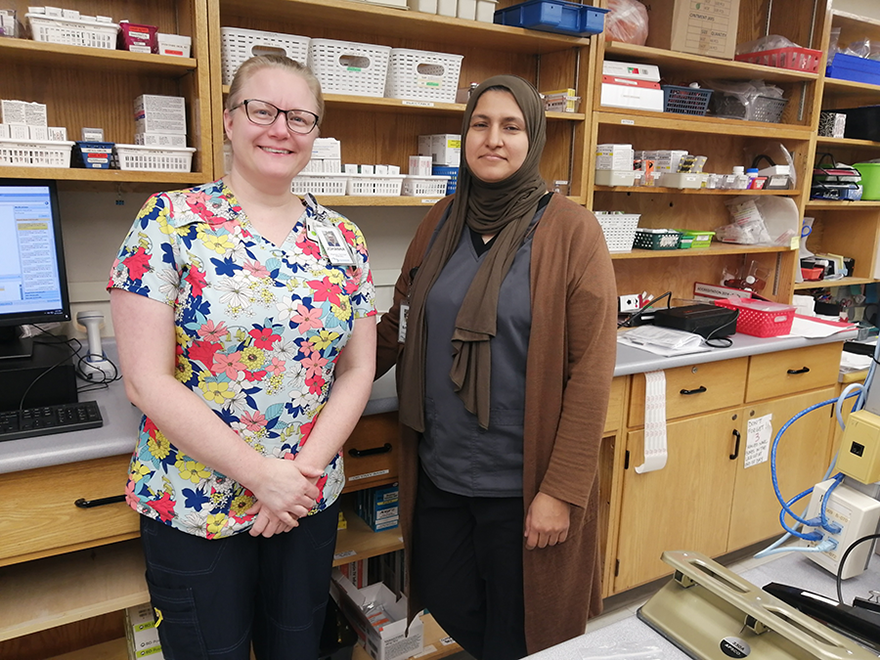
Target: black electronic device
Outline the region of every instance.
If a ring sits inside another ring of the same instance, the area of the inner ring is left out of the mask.
[[[69,321],[71,317],[62,243],[58,198],[55,182],[51,180],[21,179],[0,179],[0,282],[0,358],[19,358],[31,355],[32,341],[18,339],[18,325]]]
[[[709,304],[697,304],[685,306],[656,309],[654,315],[654,324],[698,334],[706,338],[726,337],[735,333],[738,311]]]
[[[0,441],[10,440],[102,427],[103,421],[98,405],[94,400],[75,403],[0,412]]]
[[[875,649],[880,651],[880,613],[870,608],[850,606],[831,598],[795,587],[776,583],[769,583],[763,587],[765,591],[833,629]]]
[[[28,357],[0,360],[0,411],[77,402],[77,380],[72,351],[65,337],[34,338],[32,349],[32,354]]]

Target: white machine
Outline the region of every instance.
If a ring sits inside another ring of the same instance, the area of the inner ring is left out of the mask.
[[[106,382],[112,380],[118,375],[116,367],[108,360],[102,348],[100,331],[104,318],[102,313],[98,311],[84,311],[76,313],[76,322],[86,329],[88,340],[88,354],[77,363],[77,370],[81,377],[89,381]]]

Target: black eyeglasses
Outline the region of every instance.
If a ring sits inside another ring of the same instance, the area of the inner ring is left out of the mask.
[[[311,133],[317,125],[319,117],[316,113],[301,109],[283,110],[272,104],[261,100],[253,99],[247,99],[232,108],[233,110],[244,105],[247,118],[254,124],[265,126],[272,125],[280,114],[285,114],[288,129],[295,134],[305,135]]]

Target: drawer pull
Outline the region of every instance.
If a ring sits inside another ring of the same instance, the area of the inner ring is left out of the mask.
[[[729,455],[729,460],[736,460],[738,457],[740,446],[741,434],[737,429],[733,430],[733,434],[736,438],[734,451],[733,454]]]
[[[392,449],[392,445],[386,442],[383,446],[360,450],[360,449],[353,448],[349,450],[349,454],[354,457],[364,457],[378,454],[389,453]]]
[[[787,374],[792,375],[802,374],[807,373],[810,371],[809,367],[805,366],[800,369],[794,370],[796,369],[791,369],[787,370]]]
[[[93,500],[89,500],[82,498],[77,499],[74,503],[78,508],[92,508],[109,504],[117,503],[125,501],[125,495],[118,495],[109,497],[101,498]]]
[[[679,390],[681,395],[691,395],[706,392],[707,388],[704,386],[700,386],[699,388],[691,390],[683,389]]]

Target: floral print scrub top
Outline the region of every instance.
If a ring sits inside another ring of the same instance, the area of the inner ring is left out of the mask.
[[[355,319],[375,315],[374,290],[364,236],[350,220],[319,205],[310,195],[303,200],[307,208],[280,247],[262,238],[251,225],[231,191],[221,180],[186,190],[153,195],[141,209],[112,268],[108,288],[120,288],[167,303],[174,307],[177,342],[176,376],[255,449],[265,456],[293,459],[306,440],[332,386],[335,363],[351,333]],[[256,501],[250,490],[180,452],[145,415],[130,466],[126,498],[135,511],[192,534],[208,538],[222,538],[248,530],[254,518],[244,514]],[[332,266],[323,254],[318,242],[307,237],[306,217],[338,226],[354,258],[355,266]],[[345,485],[341,452],[317,482],[322,492],[311,514],[322,510],[334,502]]]

